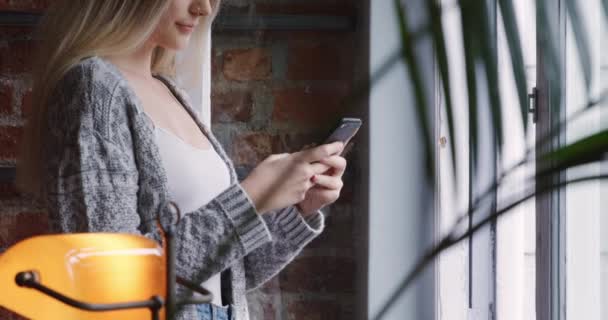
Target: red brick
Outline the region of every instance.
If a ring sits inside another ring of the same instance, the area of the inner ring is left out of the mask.
[[[290,301],[287,306],[287,319],[290,320],[302,319],[313,320],[331,320],[342,319],[341,315],[342,311],[341,305],[335,300],[328,301],[314,300],[296,300],[294,301]]]
[[[38,12],[42,11],[47,8],[55,0],[0,0],[0,10],[14,10],[23,11]]]
[[[18,38],[22,39],[24,38],[31,37],[35,29],[35,26],[22,26],[14,25],[12,26],[8,25],[6,26],[0,26],[0,37],[5,40]]]
[[[347,54],[353,55],[357,52],[354,44],[359,40],[353,36],[355,35],[350,33],[346,34],[340,31],[309,30],[307,31],[303,31],[295,32],[286,39],[289,47],[306,47],[316,43],[317,44],[322,43],[332,45],[344,46]],[[348,50],[349,48],[353,48],[352,50]]]
[[[320,124],[337,122],[345,110],[345,106],[342,105],[342,99],[346,96],[347,90],[343,87],[334,89],[328,88],[292,88],[278,89],[274,90],[274,107],[272,117],[273,121],[282,122],[304,126],[314,127]]]
[[[212,123],[219,123],[246,122],[250,120],[252,116],[253,102],[252,93],[248,91],[234,90],[226,92],[212,92],[211,98],[212,114]]]
[[[0,73],[7,74],[11,74],[28,73],[32,71],[32,56],[36,49],[37,42],[30,40],[18,40],[16,41],[10,41],[7,47],[0,48]]]
[[[4,126],[0,128],[0,159],[5,160],[12,160],[16,159],[18,152],[18,145],[22,135],[23,128],[14,126]]]
[[[21,102],[20,109],[21,107],[21,113],[24,118],[27,118],[28,115],[31,110],[32,104],[32,89],[27,89],[29,90],[25,91],[22,97]]]
[[[249,133],[244,133],[240,134],[234,139],[231,152],[232,154],[231,158],[235,165],[255,165],[266,158],[268,156],[277,152],[273,151],[279,149],[280,142],[277,136],[262,132],[251,132]]]
[[[337,218],[332,212],[331,216],[326,216],[326,221],[325,230],[307,246],[308,249],[321,248],[352,249],[354,248],[354,226],[352,217],[345,217]]]
[[[279,273],[281,289],[286,292],[307,292],[330,293],[353,293],[355,285],[355,259],[338,257],[326,257],[312,256],[308,257],[299,258],[293,261],[284,269]]]
[[[43,212],[24,212],[16,214],[6,214],[0,215],[0,247],[7,247],[11,246],[17,242],[30,237],[48,233],[49,227],[48,215]]]
[[[0,199],[13,199],[19,197],[20,195],[15,185],[11,183],[12,184],[4,184],[0,183]]]
[[[329,45],[319,43],[307,46],[293,46],[289,48],[288,55],[287,79],[292,80],[350,80],[353,76],[353,57],[354,53],[352,48],[347,48],[334,45]]]
[[[246,49],[238,49],[228,50],[224,53],[223,66],[223,74],[226,79],[239,81],[256,80],[263,80],[270,79],[272,71],[272,60],[270,51],[268,49],[258,48],[250,48]]]
[[[13,87],[10,83],[4,82],[0,82],[0,116],[11,115],[13,112],[12,108],[13,102]]]

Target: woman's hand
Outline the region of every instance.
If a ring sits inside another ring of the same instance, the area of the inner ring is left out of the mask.
[[[347,163],[346,159],[338,155],[332,155],[332,156],[321,159],[319,163],[326,165],[326,170],[323,174],[318,174],[312,177],[312,181],[314,182],[314,186],[308,190],[304,199],[296,205],[305,216],[313,213],[325,206],[335,202],[339,197],[343,184],[342,177],[345,171]]]
[[[336,142],[293,153],[274,154],[269,156],[254,168],[247,178],[240,183],[242,187],[253,201],[258,212],[262,213],[296,204],[305,200],[308,190],[315,184],[310,180],[314,176],[327,171],[328,166],[321,162],[325,158],[338,154],[342,151],[344,145],[340,142]]]

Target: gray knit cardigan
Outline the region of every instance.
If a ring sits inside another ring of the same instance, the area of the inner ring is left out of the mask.
[[[108,60],[98,56],[92,56],[84,59],[69,69],[56,88],[48,101],[48,115],[44,124],[45,140],[43,144],[44,184],[43,200],[49,210],[52,232],[111,232],[140,234],[160,242],[160,236],[155,223],[156,213],[170,200],[165,173],[153,133],[153,125],[143,111],[140,101],[119,69]],[[236,307],[236,320],[249,319],[245,293],[259,286],[275,275],[299,253],[304,246],[324,230],[324,215],[320,210],[304,218],[295,206],[291,206],[262,214],[257,212],[251,200],[239,183],[233,164],[215,137],[194,111],[187,95],[171,78],[154,74],[156,78],[164,82],[192,117],[229,168],[231,185],[205,205],[194,211],[185,213],[177,226],[177,274],[199,284],[218,272],[222,273],[223,304],[231,303]],[[188,306],[179,314],[178,319],[197,319],[194,306]]]

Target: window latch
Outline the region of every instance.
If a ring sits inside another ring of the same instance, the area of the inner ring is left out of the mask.
[[[528,94],[528,112],[532,114],[532,117],[533,123],[536,123],[538,119],[538,90],[535,86],[533,89],[532,87],[532,92]]]

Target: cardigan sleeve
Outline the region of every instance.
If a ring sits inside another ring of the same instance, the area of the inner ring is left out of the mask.
[[[43,152],[44,160],[43,182],[45,186],[42,199],[47,206],[53,231],[65,233],[80,232],[109,232],[139,234],[160,242],[160,236],[154,221],[145,221],[151,214],[140,212],[138,205],[138,196],[141,191],[133,147],[112,137],[130,135],[126,118],[121,127],[107,125],[118,118],[114,109],[125,106],[110,106],[116,99],[112,99],[116,81],[105,81],[103,76],[92,74],[90,68],[77,65],[58,84],[57,94],[48,102]],[[207,204],[192,212],[185,213],[176,227],[177,274],[198,283],[225,269],[259,247],[271,241],[271,235],[264,221],[239,183],[234,183]],[[143,201],[152,201],[159,194],[146,194]]]
[[[324,231],[324,215],[322,211],[318,210],[313,214],[303,217],[295,205],[266,213],[263,217],[272,235],[273,240],[259,247],[245,256],[246,289],[249,291],[253,290],[260,286],[273,277],[295,258],[308,243]]]

